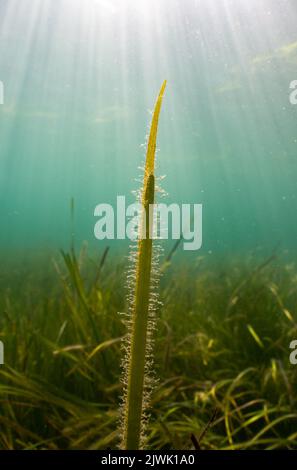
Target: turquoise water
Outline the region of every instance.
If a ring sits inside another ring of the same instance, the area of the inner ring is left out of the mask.
[[[297,10],[295,0],[209,0],[139,0],[0,0],[0,79],[4,85],[4,104],[0,105],[0,203],[1,219],[0,250],[55,249],[68,245],[71,237],[70,208],[71,197],[75,202],[74,232],[78,245],[85,239],[92,247],[100,249],[107,243],[95,240],[93,233],[95,222],[94,207],[101,202],[115,204],[117,195],[125,195],[132,202],[131,190],[138,187],[139,168],[144,158],[144,144],[156,95],[163,80],[168,80],[159,129],[158,174],[167,176],[161,185],[169,194],[163,202],[203,203],[203,252],[212,255],[219,253],[244,253],[259,249],[269,252],[276,248],[295,251],[297,234],[296,211],[297,183],[297,106],[290,103],[290,83],[297,78]]]

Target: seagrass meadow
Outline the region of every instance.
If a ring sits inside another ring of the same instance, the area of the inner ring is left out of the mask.
[[[296,0],[0,0],[0,450],[101,450],[112,449],[131,450],[297,450],[297,230],[296,215],[297,187],[296,130],[297,88]],[[199,207],[199,224],[193,211],[176,227],[172,211],[167,238],[152,240],[150,222],[156,223],[149,206],[156,203],[179,208]],[[129,209],[135,201],[142,203],[135,241],[128,238],[134,213]]]
[[[295,265],[281,262],[276,256],[269,259],[222,260],[216,265],[199,256],[194,257],[190,266],[172,257],[163,263],[163,275],[160,288],[162,306],[159,310],[155,346],[155,372],[159,380],[152,393],[150,418],[147,427],[147,449],[193,449],[191,437],[195,436],[201,449],[297,449],[296,423],[297,419],[296,398],[297,368],[289,364],[289,342],[296,337],[297,272]],[[91,259],[84,250],[76,256],[72,253],[67,254],[67,267],[61,256],[48,259],[24,262],[20,266],[18,260],[5,262],[6,274],[1,276],[1,338],[5,344],[6,365],[0,369],[0,419],[1,423],[0,444],[2,449],[96,449],[117,448],[121,437],[118,424],[121,389],[121,340],[126,330],[117,312],[125,310],[125,259],[120,262],[107,255],[101,265],[97,258]]]

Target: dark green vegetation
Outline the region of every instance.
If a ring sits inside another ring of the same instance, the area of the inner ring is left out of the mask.
[[[251,449],[297,448],[297,405],[296,401],[297,367],[289,364],[289,342],[297,337],[297,269],[273,257],[267,261],[251,259],[210,265],[202,258],[193,255],[191,264],[183,265],[174,258],[163,265],[160,295],[163,306],[157,314],[156,347],[156,374],[159,380],[152,397],[151,417],[148,427],[148,441],[151,448],[158,449],[165,448],[186,449],[192,448],[191,434],[196,435],[202,449]],[[3,264],[1,270],[0,338],[5,346],[5,365],[0,367],[0,448],[5,449],[100,449],[117,447],[119,438],[118,427],[119,398],[121,394],[120,375],[121,350],[120,343],[125,330],[120,313],[127,311],[124,288],[126,260],[118,262],[103,254],[100,259],[90,260],[84,249],[77,258],[72,250],[52,263],[32,262],[16,267]],[[203,432],[212,417],[212,424]]]

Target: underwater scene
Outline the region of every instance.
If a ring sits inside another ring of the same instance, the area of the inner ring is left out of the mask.
[[[0,450],[9,450],[239,450],[297,450],[297,3],[293,0],[0,0]]]

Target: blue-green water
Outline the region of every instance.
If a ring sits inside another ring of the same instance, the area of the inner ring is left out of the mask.
[[[167,177],[161,184],[169,194],[164,202],[203,203],[203,252],[207,254],[245,252],[261,248],[268,252],[277,246],[284,250],[295,250],[297,235],[296,211],[297,183],[297,106],[290,103],[290,83],[297,78],[297,9],[295,0],[138,0],[0,0],[0,79],[4,85],[4,104],[0,105],[0,203],[1,219],[0,250],[55,249],[68,245],[71,236],[70,201],[73,196],[75,203],[75,235],[77,243],[87,240],[90,246],[99,248],[106,243],[96,241],[93,234],[95,205],[102,202],[115,203],[117,195],[125,195],[132,201],[131,190],[139,187],[136,181],[145,151],[144,145],[152,108],[159,88],[164,78],[168,80],[159,129],[158,173]]]

